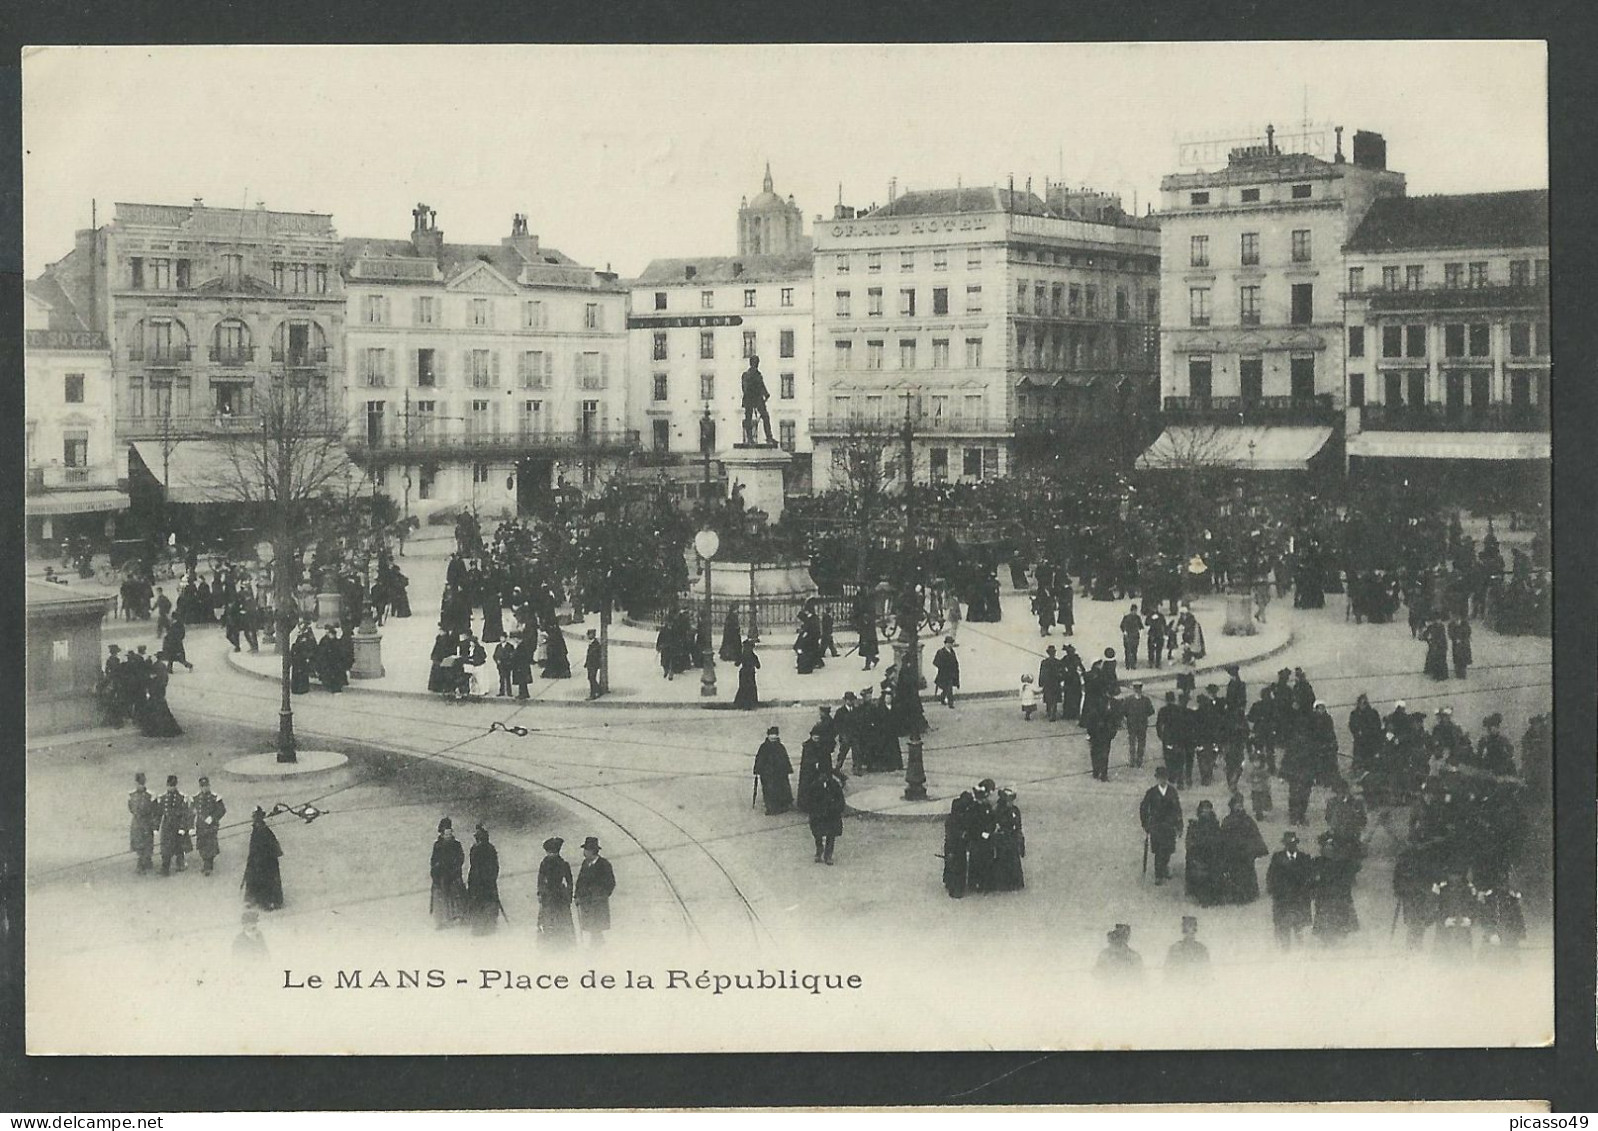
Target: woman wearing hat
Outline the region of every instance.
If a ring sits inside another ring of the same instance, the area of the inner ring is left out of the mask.
[[[276,910],[284,905],[279,860],[283,852],[275,835],[266,822],[266,812],[257,805],[252,814],[252,826],[243,881],[246,906],[266,911]]]
[[[597,948],[603,945],[604,934],[611,926],[609,900],[615,889],[615,879],[611,863],[600,855],[601,848],[599,839],[589,835],[582,844],[584,857],[573,888],[579,928],[588,935],[590,946]]]
[[[430,865],[431,890],[429,912],[434,917],[437,930],[454,925],[464,917],[466,908],[466,891],[462,878],[465,856],[463,847],[454,837],[451,818],[445,817],[439,822],[437,838],[433,847]]]
[[[759,694],[756,679],[756,673],[761,665],[756,653],[754,639],[746,638],[743,644],[743,649],[737,664],[739,671],[739,679],[733,707],[743,709],[756,709],[759,705]]]
[[[1224,858],[1223,832],[1215,813],[1213,802],[1207,799],[1199,801],[1195,817],[1189,820],[1186,835],[1184,852],[1185,874],[1185,889],[1187,896],[1200,906],[1212,906],[1222,901],[1223,894]]]
[[[993,885],[991,891],[1018,891],[1025,887],[1022,861],[1025,855],[1025,841],[1021,812],[1015,803],[1016,795],[1011,789],[1000,789],[997,793],[997,804],[993,811]]]
[[[537,925],[540,945],[554,949],[563,949],[572,945],[575,940],[571,909],[573,893],[573,880],[570,867],[560,854],[564,841],[559,837],[551,837],[542,844],[546,854],[540,865],[537,882],[537,895],[539,907]]]
[[[488,831],[480,824],[475,828],[474,843],[469,853],[470,867],[466,884],[467,913],[474,934],[486,934],[495,931],[502,910],[497,885],[499,866],[497,850],[490,840]]]
[[[766,815],[780,815],[793,807],[794,797],[789,781],[793,768],[787,751],[779,736],[779,727],[769,727],[766,737],[756,752],[752,774],[759,782],[759,788],[764,795]],[[801,770],[801,791],[809,784],[806,780],[807,768],[813,770],[814,757],[810,757],[810,761]],[[806,754],[810,756],[818,744],[807,738],[805,745]]]
[[[1234,792],[1228,800],[1228,814],[1221,822],[1220,859],[1222,870],[1220,885],[1221,902],[1240,905],[1253,903],[1260,896],[1255,861],[1271,854],[1254,818],[1247,813],[1243,796]]]

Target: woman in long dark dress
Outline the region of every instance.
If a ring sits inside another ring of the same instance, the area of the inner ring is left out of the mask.
[[[280,909],[284,903],[279,861],[282,851],[275,834],[266,823],[266,812],[257,806],[252,815],[252,826],[243,881],[246,905],[264,911]]]
[[[1321,856],[1315,861],[1314,910],[1312,933],[1327,946],[1337,945],[1360,928],[1352,893],[1355,878],[1361,867],[1357,841],[1351,847],[1328,831],[1320,836]]]
[[[719,659],[726,663],[735,663],[739,660],[742,650],[742,640],[740,624],[736,607],[731,607],[728,611],[724,624],[718,655]]]
[[[1199,803],[1197,815],[1189,821],[1185,843],[1185,886],[1188,897],[1201,906],[1211,906],[1221,901],[1223,861],[1222,832],[1211,801],[1205,800]]]
[[[434,917],[436,929],[441,929],[453,925],[464,917],[466,908],[466,892],[462,877],[465,853],[462,846],[454,837],[451,818],[446,817],[439,822],[437,838],[433,847],[430,864],[430,914]]]
[[[389,615],[399,618],[407,618],[412,615],[408,595],[408,577],[396,566],[391,566],[388,576],[388,596],[391,606]]]
[[[971,791],[964,791],[952,803],[944,824],[943,883],[950,898],[963,898],[967,890],[968,872],[968,850],[967,833],[969,828],[971,807],[976,804]]]
[[[786,812],[793,807],[794,798],[789,781],[793,768],[786,749],[780,740],[778,727],[771,727],[755,756],[753,774],[759,781],[767,815],[777,815]],[[806,739],[802,765],[811,757],[813,743]],[[801,769],[801,789],[808,785]]]
[[[1022,861],[1026,853],[1021,811],[1015,804],[1015,792],[1003,788],[998,795],[998,804],[994,811],[993,853],[994,857],[994,882],[992,891],[1014,891],[1025,888]]]
[[[546,854],[540,865],[537,881],[538,916],[537,927],[540,946],[561,950],[575,943],[575,930],[572,918],[573,879],[570,867],[560,854],[564,838],[551,837],[542,844]]]
[[[311,675],[316,666],[317,654],[317,644],[309,628],[304,628],[296,637],[290,646],[291,666],[291,691],[295,694],[305,694],[309,692]]]
[[[545,637],[545,658],[541,670],[542,677],[548,679],[565,679],[571,677],[571,668],[564,634],[556,618],[550,617],[542,626]]]
[[[836,839],[842,835],[842,818],[845,806],[842,784],[837,776],[828,771],[812,787],[809,803],[809,825],[815,846],[815,862],[832,865]]]
[[[170,677],[164,654],[157,652],[155,663],[145,666],[145,693],[143,705],[138,717],[141,731],[147,737],[176,737],[184,734],[167,705],[167,688]]]
[[[759,697],[756,673],[761,665],[752,640],[745,639],[738,663],[739,671],[738,687],[732,706],[741,709],[756,709],[759,705]]]
[[[1423,672],[1435,680],[1445,680],[1449,677],[1448,660],[1448,644],[1447,631],[1442,620],[1434,618],[1422,631],[1421,636],[1427,647]]]
[[[495,643],[505,636],[500,592],[496,584],[490,578],[485,580],[480,589],[483,612],[483,628],[480,638],[484,643]]]
[[[1259,898],[1259,890],[1255,860],[1269,855],[1269,849],[1254,819],[1246,812],[1244,798],[1239,794],[1233,794],[1228,801],[1229,813],[1221,822],[1222,883],[1221,898],[1223,902],[1233,904],[1250,904]]]
[[[497,850],[490,841],[488,831],[480,823],[475,829],[474,844],[469,853],[470,868],[466,884],[467,913],[474,934],[492,933],[497,927],[501,907],[497,884],[499,869]]]
[[[428,691],[438,693],[448,690],[448,677],[443,662],[456,653],[457,644],[452,635],[443,631],[442,626],[436,637],[430,653],[431,664],[427,688]]]

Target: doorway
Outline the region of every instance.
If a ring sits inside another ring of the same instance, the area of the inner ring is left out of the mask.
[[[523,517],[539,513],[547,509],[552,501],[553,468],[554,460],[546,458],[525,457],[516,462],[516,491],[518,516]]]

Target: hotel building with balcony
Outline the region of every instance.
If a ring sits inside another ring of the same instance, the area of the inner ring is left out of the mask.
[[[812,444],[808,428],[812,402],[813,254],[797,204],[774,193],[768,165],[762,193],[740,204],[736,255],[653,260],[633,282],[629,317],[630,401],[651,463],[673,465],[688,495],[698,490],[691,469],[716,452],[742,439],[741,377],[751,355],[757,355],[770,398],[767,408],[779,447],[795,456],[787,471],[789,492],[807,490]]]
[[[1085,451],[1153,407],[1156,392],[1155,329],[1158,324],[1159,233],[1151,220],[1126,215],[1115,197],[1057,187],[1044,197],[993,186],[893,193],[888,204],[858,214],[840,204],[830,221],[818,219],[814,231],[814,412],[810,425],[816,490],[827,489],[862,434],[901,437],[908,418],[916,482],[975,482],[1009,474],[1031,456],[1043,461],[1075,448]]]
[[[339,243],[329,215],[250,208],[212,208],[198,198],[186,205],[117,203],[111,223],[77,232],[74,250],[44,273],[55,285],[73,296],[78,316],[89,330],[103,333],[110,351],[118,443],[128,445],[128,483],[135,526],[147,522],[161,502],[191,503],[225,501],[228,460],[219,439],[253,427],[252,407],[275,380],[301,381],[335,409],[341,396],[344,300],[338,274]]]
[[[70,535],[100,536],[114,531],[116,515],[128,508],[126,447],[117,443],[114,423],[116,410],[110,350],[103,332],[92,328],[54,274],[49,272],[26,285],[24,299],[24,338],[27,546],[47,547]]]
[[[1256,470],[1340,469],[1337,448],[1344,397],[1344,248],[1372,206],[1405,193],[1405,177],[1387,168],[1385,140],[1362,130],[1353,137],[1353,161],[1344,158],[1339,126],[1336,154],[1331,161],[1309,153],[1283,153],[1269,128],[1263,143],[1233,148],[1223,169],[1168,175],[1162,179],[1160,376],[1164,432],[1137,461],[1141,467],[1181,467],[1196,461]]]
[[[1546,499],[1550,461],[1549,203],[1547,190],[1394,198],[1377,201],[1345,244],[1347,325],[1345,358],[1346,450],[1351,477],[1382,469],[1451,483],[1456,488],[1511,486],[1530,499]]]
[[[507,516],[535,511],[561,486],[594,490],[638,447],[638,433],[628,427],[626,289],[613,274],[584,266],[540,242],[520,213],[499,244],[446,244],[433,211],[423,204],[412,211],[413,227],[408,240],[351,238],[343,243],[342,275],[349,306],[345,344],[349,376],[347,402],[351,455],[365,468],[373,489],[390,495],[408,515],[440,520],[464,510]]]

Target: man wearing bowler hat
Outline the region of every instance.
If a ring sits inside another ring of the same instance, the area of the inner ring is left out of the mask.
[[[611,863],[600,855],[601,845],[596,837],[589,835],[582,844],[583,860],[575,881],[574,894],[579,930],[586,934],[591,947],[598,948],[603,945],[605,933],[611,926],[609,900],[615,888],[615,879]]]
[[[936,699],[952,709],[954,705],[954,691],[960,684],[960,669],[953,636],[946,636],[942,647],[934,656]]]
[[[1299,850],[1299,837],[1294,831],[1283,833],[1283,848],[1273,854],[1267,871],[1266,886],[1272,902],[1273,923],[1278,944],[1284,950],[1290,950],[1296,945],[1302,945],[1302,931],[1310,925],[1316,866],[1310,855]]]

